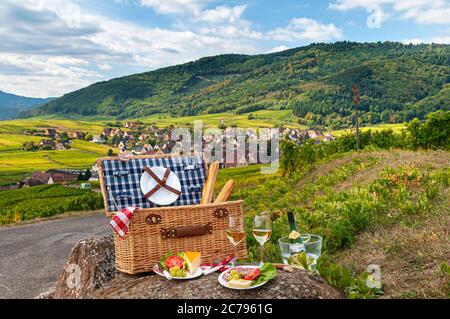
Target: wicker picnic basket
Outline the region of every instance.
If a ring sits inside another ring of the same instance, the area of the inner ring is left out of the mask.
[[[228,224],[228,215],[244,218],[243,200],[212,204],[200,205],[188,205],[157,207],[145,207],[134,213],[127,235],[123,240],[114,232],[116,266],[117,270],[131,274],[136,274],[151,271],[160,258],[169,251],[175,252],[184,251],[200,251],[202,255],[202,262],[213,262],[217,259],[232,255],[233,248],[226,235]],[[136,190],[136,176],[133,180],[129,175],[124,179],[130,184],[124,183],[121,187],[121,191],[127,191],[128,185],[132,191],[127,202],[112,207],[111,200],[112,195],[108,183],[112,185],[111,178],[107,176],[118,170],[115,164],[130,168],[128,174],[135,175],[139,174],[143,161],[149,161],[172,160],[174,155],[162,155],[138,156],[131,158],[124,162],[117,158],[102,158],[97,161],[101,188],[105,204],[105,212],[108,217],[113,216],[117,210],[137,201],[142,204],[142,193]],[[247,258],[247,250],[245,241],[238,246],[238,258]],[[193,194],[198,195],[196,199],[189,195],[192,201],[200,202],[198,197],[199,189],[194,189]],[[205,161],[201,158],[203,168],[206,177],[207,166]],[[204,178],[198,178],[199,183],[196,187],[202,187],[204,183]],[[151,205],[146,201],[144,205]]]

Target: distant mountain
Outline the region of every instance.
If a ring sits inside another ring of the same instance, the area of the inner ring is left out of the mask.
[[[338,42],[333,44],[314,44],[277,53],[253,56],[233,54],[202,58],[197,61],[97,83],[54,100],[38,108],[31,114],[65,114],[76,113],[84,115],[112,115],[120,118],[145,116],[157,113],[170,113],[179,116],[226,112],[245,113],[261,109],[291,109],[307,125],[323,125],[336,128],[352,125],[352,84],[359,84],[361,119],[362,123],[397,122],[423,116],[429,111],[449,108],[448,94],[450,79],[450,45],[427,44],[417,45],[405,45],[393,42],[370,43]]]
[[[16,116],[21,112],[28,109],[34,108],[38,106],[47,103],[55,98],[33,98],[21,96],[16,95],[0,91],[0,120],[10,119]]]

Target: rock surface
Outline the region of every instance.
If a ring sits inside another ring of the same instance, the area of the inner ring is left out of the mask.
[[[115,276],[115,258],[113,236],[109,235],[107,236],[95,237],[80,241],[72,250],[61,273],[52,298],[85,298],[91,292],[100,287]]]
[[[117,298],[124,299],[128,298],[165,299],[311,299],[315,298],[322,299],[333,299],[345,297],[343,293],[325,283],[322,278],[311,275],[302,270],[294,269],[293,272],[278,270],[277,277],[265,285],[256,289],[243,291],[234,290],[226,288],[220,285],[217,279],[219,274],[213,274],[206,276],[202,276],[196,279],[190,280],[169,280],[157,275],[152,275],[142,276],[119,274],[112,280],[104,285],[101,289],[94,291],[88,298]]]
[[[253,290],[241,291],[227,289],[219,284],[217,273],[190,280],[167,280],[163,277],[151,274],[135,275],[129,275],[115,272],[114,259],[114,245],[112,236],[103,236],[80,241],[73,249],[69,257],[57,283],[53,298],[111,298],[130,299],[135,298],[166,299],[213,299],[260,298],[269,299],[276,298],[280,299],[313,298],[323,299],[328,298],[345,298],[344,294],[326,283],[321,277],[314,276],[302,270],[295,269],[291,272],[278,270],[277,277],[262,287]]]

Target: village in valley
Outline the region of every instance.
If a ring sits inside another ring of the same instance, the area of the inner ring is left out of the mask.
[[[182,138],[173,134],[175,127],[171,126],[164,128],[160,128],[155,125],[149,125],[141,122],[128,121],[124,122],[107,123],[101,134],[94,135],[88,132],[78,131],[71,132],[59,131],[55,128],[47,128],[43,130],[26,131],[24,135],[43,136],[39,143],[27,142],[23,144],[23,151],[49,150],[69,150],[74,140],[82,140],[111,147],[104,156],[125,156],[148,155],[167,154],[175,152],[182,152]],[[44,172],[40,171],[32,172],[31,176],[25,177],[22,181],[18,182],[15,188],[20,188],[48,184],[61,183],[67,185],[72,182],[85,181],[80,187],[89,187],[89,182],[98,181],[98,169],[96,161],[90,168],[84,170],[78,169],[51,169]],[[249,151],[248,143],[246,143],[245,160],[237,159],[237,139],[234,127],[225,127],[223,136],[206,133],[202,135],[202,141],[203,147],[216,148],[223,147],[224,160],[226,152],[225,140],[231,140],[234,146],[234,157],[232,161],[225,161],[221,164],[221,168],[240,167],[260,163],[258,158],[253,158]],[[335,139],[331,132],[324,133],[316,130],[303,130],[299,128],[281,127],[275,129],[267,129],[266,139],[270,140],[279,129],[280,138],[293,141],[300,144],[309,139],[313,140],[315,144],[331,141]],[[245,132],[247,141],[261,139],[256,129],[247,128]],[[223,121],[219,126],[223,126]]]

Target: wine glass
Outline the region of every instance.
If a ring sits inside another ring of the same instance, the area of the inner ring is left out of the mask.
[[[232,261],[232,267],[235,267],[237,258],[237,247],[240,242],[242,242],[245,237],[245,232],[243,224],[243,219],[238,217],[230,216],[229,215],[228,222],[227,237],[233,245],[234,247],[234,257],[235,257]]]
[[[272,232],[272,224],[269,212],[263,212],[258,214],[254,217],[253,230],[253,235],[260,245],[260,267],[264,264],[263,260],[264,248],[264,244],[268,241],[271,236]]]

